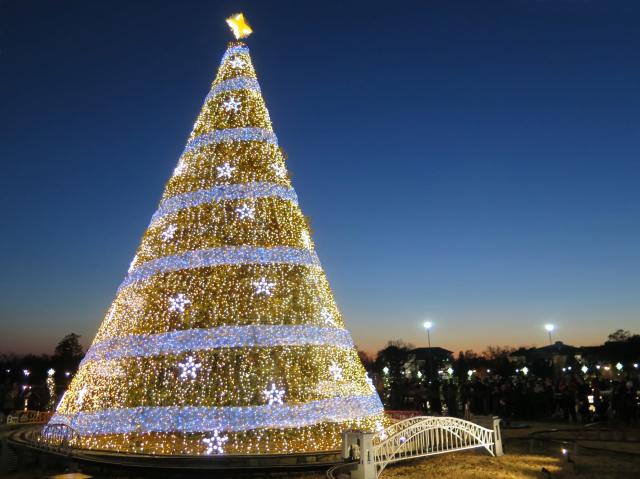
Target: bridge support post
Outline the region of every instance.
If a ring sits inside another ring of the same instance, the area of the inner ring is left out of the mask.
[[[343,446],[342,450],[344,460],[358,461],[355,469],[351,471],[351,479],[377,479],[376,468],[374,461],[372,440],[373,442],[374,432],[353,431],[345,431],[343,434]]]
[[[501,434],[500,423],[501,419],[495,415],[493,418],[493,424],[494,446],[494,456],[502,456],[504,455],[502,443],[502,438]]]
[[[1,447],[0,456],[0,474],[4,475],[10,473],[9,460],[9,456],[10,452],[8,448],[8,441],[6,433],[0,440],[0,449]]]

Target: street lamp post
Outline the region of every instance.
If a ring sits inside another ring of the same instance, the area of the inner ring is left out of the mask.
[[[555,327],[554,325],[549,323],[550,324],[545,324],[545,329],[548,333],[550,345],[552,345],[553,344],[552,335],[553,330],[554,332]]]
[[[428,347],[431,348],[430,335],[430,330],[432,326],[432,322],[430,321],[425,321],[423,325],[427,332],[428,338]]]
[[[426,329],[428,338],[428,350],[427,359],[429,363],[429,379],[431,380],[433,377],[433,363],[431,355],[431,347],[430,334],[430,330],[432,326],[433,325],[431,321],[425,321],[422,326]]]

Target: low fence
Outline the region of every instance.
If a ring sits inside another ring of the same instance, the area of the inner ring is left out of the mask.
[[[29,410],[26,411],[22,410],[20,411],[16,411],[12,413],[7,416],[7,425],[40,424],[44,424],[48,422],[52,416],[52,412]]]

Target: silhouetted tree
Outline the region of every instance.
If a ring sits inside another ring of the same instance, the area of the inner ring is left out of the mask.
[[[483,354],[493,372],[502,376],[508,376],[512,371],[512,366],[509,360],[509,356],[517,350],[509,346],[488,346]]]
[[[408,382],[404,368],[409,359],[409,353],[413,346],[400,341],[389,341],[386,348],[378,352],[375,363],[375,369],[385,380],[386,384],[385,397],[388,406],[392,409],[400,409],[404,408],[408,390]],[[384,373],[384,368],[388,368],[388,372]]]
[[[52,358],[53,363],[58,375],[63,374],[67,371],[72,373],[76,371],[81,360],[84,354],[83,349],[79,342],[80,335],[74,333],[70,333],[65,336],[58,344],[55,349],[54,355]]]
[[[619,329],[609,335],[607,341],[610,342],[623,342],[627,341],[632,337],[631,333],[627,330]]]
[[[494,360],[508,358],[510,354],[517,350],[513,347],[507,346],[487,346],[486,350],[483,353],[486,359],[490,360]]]
[[[80,335],[74,333],[70,333],[65,336],[58,344],[55,349],[54,356],[61,357],[75,358],[79,357],[83,355],[83,349],[79,342]]]
[[[364,351],[358,349],[358,355],[364,367],[367,371],[367,372],[371,372],[373,369],[374,364],[374,360],[369,356],[369,354]]]

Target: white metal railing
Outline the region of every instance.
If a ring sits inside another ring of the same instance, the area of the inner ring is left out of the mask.
[[[373,479],[379,476],[387,465],[403,460],[476,448],[484,448],[492,455],[502,455],[502,445],[498,418],[493,418],[493,430],[472,422],[452,417],[421,416],[407,419],[393,424],[385,429],[374,433],[346,432],[344,436],[344,452],[358,450],[358,457],[351,457],[358,461],[358,466],[352,477],[364,479]]]
[[[47,424],[35,437],[33,442],[39,447],[45,449],[54,450],[60,453],[70,453],[72,449],[78,445],[79,441],[79,435],[77,431],[66,424],[55,423],[53,424]]]
[[[399,422],[375,435],[373,441],[374,446],[372,453],[378,476],[388,464],[408,459],[468,449],[484,447],[490,454],[494,456],[494,431],[461,419],[450,417],[418,417]]]

